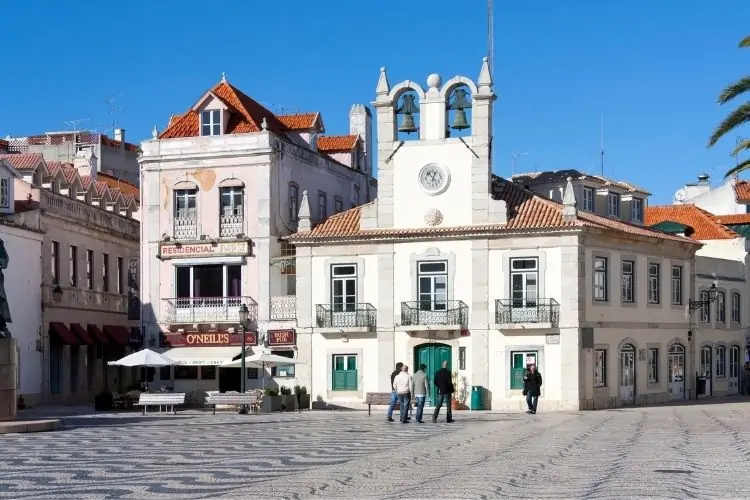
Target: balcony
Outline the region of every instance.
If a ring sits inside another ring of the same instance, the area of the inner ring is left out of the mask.
[[[555,299],[541,298],[536,300],[520,299],[497,299],[495,305],[495,322],[497,328],[508,329],[527,329],[534,328],[538,329],[553,328],[557,328],[559,321],[559,304]]]
[[[320,333],[333,333],[340,332],[365,333],[374,330],[377,322],[377,310],[370,303],[357,303],[353,304],[320,304],[316,305],[316,324]]]
[[[270,310],[270,320],[294,320],[296,317],[296,296],[292,295],[288,295],[284,296],[279,296],[271,297]]]
[[[250,297],[186,297],[162,299],[162,312],[160,323],[172,325],[191,324],[211,324],[220,323],[239,324],[239,310],[242,304],[246,304],[249,310],[247,329],[257,322],[257,303]]]
[[[466,328],[468,324],[468,306],[463,301],[457,300],[449,301],[413,301],[401,303],[401,325],[411,331],[424,330],[460,330]]]
[[[187,216],[178,216],[174,217],[173,238],[176,240],[198,240],[198,222],[197,215],[192,214]]]
[[[241,234],[244,234],[244,219],[243,215],[228,215],[220,215],[220,238],[234,238]]]

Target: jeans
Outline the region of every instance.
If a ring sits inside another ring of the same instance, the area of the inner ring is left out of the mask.
[[[398,398],[400,407],[400,420],[402,423],[406,423],[409,412],[410,402],[410,395],[408,392],[403,394],[398,394]]]
[[[452,411],[451,402],[452,394],[438,394],[436,398],[436,406],[434,411],[432,419],[434,423],[438,417],[440,409],[445,402],[447,412],[446,419],[448,422],[452,421]]]
[[[426,399],[426,396],[416,396],[416,421],[418,422],[422,421],[423,415],[423,411]]]
[[[391,397],[388,408],[387,415],[387,419],[390,420],[392,419],[392,416],[395,406],[399,400],[397,392],[393,389],[391,396]]]
[[[536,412],[537,408],[538,400],[538,395],[533,395],[529,393],[528,395],[527,393],[526,399],[529,411]]]

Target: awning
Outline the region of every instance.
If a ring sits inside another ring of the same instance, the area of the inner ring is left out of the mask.
[[[217,346],[213,347],[183,347],[173,348],[161,354],[175,361],[176,365],[189,366],[217,366],[230,361],[236,356],[240,355],[242,350],[240,346]]]
[[[98,342],[94,339],[83,326],[77,323],[71,323],[70,328],[71,332],[77,336],[81,341],[82,344],[89,345],[94,345]]]
[[[97,325],[91,324],[87,324],[87,330],[90,335],[99,341],[99,343],[106,345],[106,344],[110,344],[110,341],[106,335],[101,331]]]
[[[49,324],[49,328],[50,333],[55,335],[65,344],[73,346],[81,344],[74,334],[73,335],[65,324],[60,322],[52,322]]]
[[[124,346],[129,346],[129,341],[130,333],[127,327],[118,325],[104,325],[103,327],[104,333],[113,339],[115,343]]]

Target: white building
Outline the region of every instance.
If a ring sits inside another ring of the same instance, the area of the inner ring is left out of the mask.
[[[471,385],[486,387],[492,409],[522,408],[521,377],[527,362],[536,361],[545,378],[540,406],[549,409],[601,408],[631,403],[655,403],[689,396],[694,381],[683,378],[692,369],[687,308],[698,242],[578,209],[572,177],[566,180],[561,204],[491,174],[492,104],[495,98],[486,60],[476,83],[465,77],[455,77],[441,85],[440,76],[430,75],[427,90],[409,79],[391,87],[383,68],[376,89],[379,185],[378,200],[332,217],[313,228],[306,219],[309,207],[303,198],[299,232],[290,238],[297,249],[297,333],[300,359],[308,363],[296,375],[312,389],[312,399],[345,406],[360,407],[367,392],[389,391],[389,375],[398,360],[411,366],[426,363],[430,374],[446,359],[458,377],[459,399],[466,400]],[[618,196],[619,213],[627,213],[630,201]],[[601,188],[595,196],[608,199],[609,189]],[[681,348],[678,361],[667,354]],[[414,131],[419,131],[412,139],[401,131]],[[471,127],[463,131],[463,117]]]
[[[240,388],[240,369],[219,369],[215,366],[240,355],[241,337],[238,312],[242,303],[250,309],[250,324],[245,325],[247,341],[252,345],[264,340],[280,355],[295,357],[294,320],[295,311],[293,247],[279,239],[295,231],[302,190],[312,194],[314,219],[318,221],[371,200],[376,194],[376,183],[372,177],[369,149],[372,116],[366,106],[354,105],[350,112],[350,134],[345,136],[323,136],[324,128],[320,113],[277,116],[222,78],[183,114],[171,118],[165,131],[142,143],[143,234],[141,243],[142,267],[143,317],[149,345],[160,345],[182,363],[173,370],[162,370],[158,378],[161,384],[183,390]],[[294,366],[272,370],[280,384],[294,385]]]
[[[674,204],[693,204],[713,214],[744,214],[750,212],[750,183],[733,177],[725,179],[717,186],[711,186],[710,179],[707,174],[700,174],[695,183],[687,184],[675,192],[674,199]]]

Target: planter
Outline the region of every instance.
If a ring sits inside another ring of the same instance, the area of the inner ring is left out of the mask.
[[[454,399],[452,399],[451,402],[451,406],[452,410],[457,410],[458,408],[458,401]]]
[[[300,394],[298,397],[298,408],[301,410],[306,410],[310,409],[310,404],[311,400],[310,398],[310,394]]]
[[[294,411],[298,410],[298,403],[296,395],[285,395],[279,396],[283,402],[281,404],[283,405],[281,411]]]
[[[267,396],[267,395],[263,397],[262,411],[265,413],[268,413],[282,410],[282,396]]]

